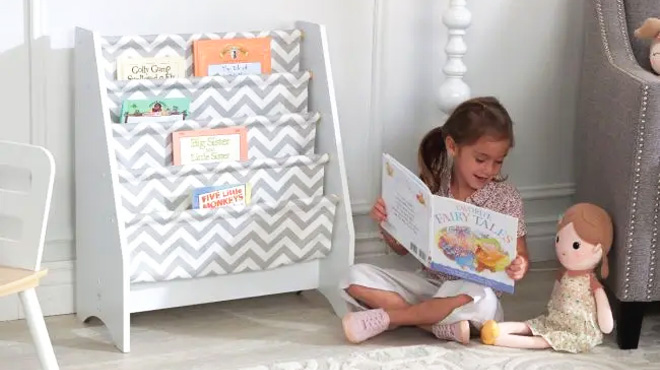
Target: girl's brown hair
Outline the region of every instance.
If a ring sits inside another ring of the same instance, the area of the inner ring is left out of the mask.
[[[595,205],[588,203],[579,203],[570,207],[563,215],[558,225],[557,230],[559,231],[568,224],[572,223],[576,232],[581,239],[591,244],[595,245],[600,244],[602,249],[601,277],[606,278],[609,273],[607,255],[611,247],[613,240],[613,226],[611,218],[605,210]]]
[[[511,148],[514,144],[513,123],[507,111],[495,97],[478,97],[467,100],[456,107],[443,126],[435,128],[428,132],[421,141],[418,152],[418,163],[420,170],[420,177],[434,194],[440,189],[443,173],[449,169],[449,163],[445,139],[450,136],[458,146],[473,144],[485,135],[491,136],[497,139],[509,140]]]

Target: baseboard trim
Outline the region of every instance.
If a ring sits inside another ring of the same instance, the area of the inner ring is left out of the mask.
[[[372,203],[369,202],[365,200],[361,200],[353,203],[351,205],[353,215],[363,216],[364,215],[368,215],[371,211]]]
[[[51,316],[75,313],[74,295],[75,261],[42,262],[42,268],[48,269],[48,272],[36,289],[38,299],[44,316]],[[17,294],[12,295],[0,298],[0,321],[8,321],[24,319],[25,316]]]
[[[75,313],[74,298],[75,262],[70,260],[59,260],[69,257],[68,249],[73,250],[74,240],[57,239],[46,241],[47,258],[58,260],[53,262],[44,262],[43,267],[50,269],[48,274],[37,289],[38,296],[45,316],[68,314]],[[555,261],[554,238],[558,216],[529,218],[526,223],[528,232],[527,239],[530,255],[532,262]],[[574,184],[567,183],[519,188],[524,201],[531,201],[560,198],[572,196],[574,192]],[[370,256],[376,256],[387,255],[387,248],[381,239],[380,233],[376,231],[366,231],[356,233],[356,260]],[[25,318],[16,295],[0,298],[0,322]],[[356,202],[352,205],[354,215],[365,216],[369,214],[371,207],[371,202],[364,200]]]
[[[378,232],[358,232],[360,233],[356,233],[356,242],[363,242],[377,240],[381,238],[381,234]]]
[[[556,256],[554,246],[554,235],[548,235],[550,236],[534,237],[527,238],[528,250],[530,257],[530,262],[539,262],[556,261]]]
[[[532,218],[527,221],[527,228],[528,232],[527,237],[527,242],[528,250],[531,262],[537,262],[552,261],[556,260],[556,256],[554,246],[554,240],[556,233],[556,229],[558,220],[558,216],[554,217]]]
[[[524,201],[540,200],[567,197],[572,196],[575,192],[575,183],[558,183],[560,184],[555,184],[535,186],[521,187],[519,189],[521,196]]]

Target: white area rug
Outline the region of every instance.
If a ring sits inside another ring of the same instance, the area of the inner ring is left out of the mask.
[[[426,345],[384,348],[373,350],[358,351],[346,356],[329,357],[254,367],[244,370],[377,370],[413,370],[468,369],[491,370],[497,369],[518,370],[558,370],[587,369],[591,370],[606,369],[660,369],[660,317],[650,317],[644,319],[654,323],[645,322],[639,349],[627,351],[620,350],[615,344],[613,335],[607,336],[607,342],[587,354],[571,354],[555,352],[551,350],[522,350],[485,346],[474,340],[467,346],[452,343],[440,342],[437,346]]]

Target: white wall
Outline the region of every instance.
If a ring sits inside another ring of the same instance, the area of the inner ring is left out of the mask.
[[[5,10],[0,13],[0,27],[2,31],[0,39],[0,84],[0,101],[3,105],[6,119],[0,120],[0,138],[2,139],[26,142],[30,140],[29,71],[29,62],[28,49],[25,44],[25,34],[23,4],[21,0],[9,0],[4,2]],[[17,296],[0,298],[0,318],[11,318],[17,316],[19,303]]]
[[[25,141],[30,139],[29,111],[29,65],[28,49],[25,44],[25,24],[22,0],[8,0],[3,3],[5,8],[0,14],[0,27],[2,31],[0,35],[0,84],[4,88],[0,90],[0,99],[5,109],[5,119],[0,122],[1,138],[11,140]]]
[[[529,232],[528,241],[533,258],[537,260],[555,259],[552,241],[558,215],[569,205],[573,191],[572,141],[579,67],[582,51],[582,2],[570,0],[468,0],[468,6],[472,13],[472,24],[466,35],[468,50],[465,59],[468,71],[465,79],[472,89],[472,95],[493,95],[499,98],[510,112],[515,123],[516,146],[505,163],[505,170],[512,182],[520,188],[524,198]],[[382,12],[383,32],[378,35],[376,50],[382,49],[377,99],[377,119],[371,122],[373,137],[380,138],[380,149],[394,154],[411,168],[415,166],[417,144],[425,132],[443,122],[444,117],[435,104],[436,92],[444,78],[441,70],[445,61],[444,50],[448,32],[440,19],[450,1],[418,0],[389,0],[379,2]],[[363,215],[356,218],[360,253],[383,253],[383,246],[378,240],[375,226]],[[376,193],[365,199],[354,197],[358,213],[365,214]],[[375,168],[379,157],[370,156],[371,168]]]
[[[366,215],[379,190],[378,164],[382,150],[390,152],[412,167],[418,140],[425,131],[442,122],[443,116],[434,103],[435,92],[442,80],[443,51],[447,33],[440,18],[449,0],[244,0],[239,2],[227,0],[143,0],[138,2],[126,0],[58,0],[6,0],[10,10],[1,12],[0,63],[0,81],[5,87],[0,96],[10,111],[10,120],[3,121],[0,137],[46,145],[55,155],[57,168],[56,185],[44,259],[50,272],[39,292],[45,314],[73,313],[73,291],[74,231],[72,59],[73,26],[93,28],[106,34],[247,30],[291,27],[293,21],[303,19],[325,24],[328,29],[332,61],[358,241],[356,252],[359,258],[387,251],[377,238],[376,228]],[[496,95],[508,107],[516,123],[517,145],[506,165],[511,180],[521,188],[525,198],[532,250],[535,257],[544,259],[553,257],[551,243],[556,217],[568,204],[572,192],[571,141],[574,118],[578,65],[581,52],[581,2],[570,0],[468,0],[474,22],[468,31],[467,80],[473,90],[473,95]],[[17,301],[0,297],[0,319],[12,319],[20,316]],[[32,4],[32,14],[27,16],[23,4]]]

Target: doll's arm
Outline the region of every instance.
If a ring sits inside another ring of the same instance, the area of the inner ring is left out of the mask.
[[[481,338],[483,343],[491,345],[514,348],[541,349],[550,347],[549,343],[543,338],[539,336],[533,336],[530,328],[525,322],[506,322],[500,323],[490,320],[483,324],[481,331]]]
[[[606,293],[602,287],[594,290],[594,294],[596,305],[598,325],[603,333],[608,334],[613,330],[613,318],[611,309]]]

